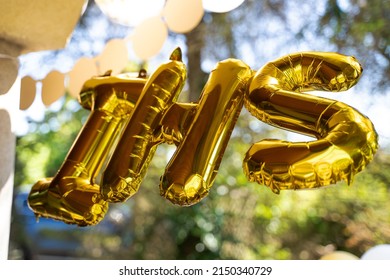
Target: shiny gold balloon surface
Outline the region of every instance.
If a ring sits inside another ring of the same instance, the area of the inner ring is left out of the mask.
[[[50,217],[83,226],[96,224],[104,217],[109,203],[122,202],[137,193],[158,144],[163,143],[173,144],[178,147],[167,166],[160,183],[160,194],[173,203],[182,206],[189,206],[197,203],[207,196],[216,177],[224,152],[243,105],[261,121],[277,127],[318,138],[310,142],[291,142],[280,140],[266,139],[252,145],[245,156],[243,168],[249,180],[268,186],[277,194],[280,190],[315,188],[332,184],[344,179],[348,182],[372,160],[378,145],[376,132],[370,120],[355,109],[341,102],[312,95],[305,93],[312,90],[331,91],[344,91],[356,84],[363,70],[355,58],[335,53],[311,52],[292,54],[270,62],[256,72],[240,60],[228,59],[218,63],[209,78],[197,103],[177,103],[176,100],[185,83],[186,69],[181,59],[181,49],[176,49],[172,54],[169,62],[163,64],[149,77],[130,78],[124,75],[95,77],[85,83],[80,95],[80,104],[92,111],[56,176],[38,181],[32,188],[29,198],[29,205],[38,216]],[[100,186],[97,178],[101,173]]]
[[[102,192],[104,199],[110,202],[120,202],[126,200],[137,192],[140,184],[146,172],[148,166],[155,152],[157,142],[155,136],[156,132],[160,127],[160,120],[171,105],[175,102],[185,83],[186,75],[186,70],[185,66],[181,60],[182,56],[180,49],[176,49],[171,56],[171,61],[159,67],[148,80],[144,88],[132,114],[111,158],[103,175],[102,180]]]
[[[191,205],[198,202],[207,195],[214,180],[225,149],[243,104],[245,88],[252,71],[248,66],[238,60],[229,59],[225,61],[220,62],[212,72],[200,98],[198,107],[189,129],[172,158],[167,167],[164,175],[161,180],[160,190],[160,194],[176,204],[183,205]]]
[[[96,224],[103,218],[108,208],[108,203],[102,199],[99,186],[94,181],[110,151],[113,144],[134,106],[142,90],[146,80],[141,78],[131,78],[124,76],[115,77],[107,76],[93,78],[85,82],[80,94],[80,103],[86,108],[91,109],[91,114],[79,134],[60,169],[54,178],[49,178],[38,181],[32,188],[28,199],[29,205],[37,216],[48,217],[65,221],[66,223],[77,224],[81,226]]]
[[[310,52],[289,55],[267,64],[256,73],[249,87],[245,104],[249,111],[260,120],[269,124],[296,132],[316,137],[318,141],[294,143],[280,140],[264,140],[254,144],[248,151],[244,160],[244,170],[249,179],[268,186],[276,193],[284,189],[293,189],[314,188],[332,184],[345,179],[349,184],[354,175],[365,167],[372,158],[377,149],[377,135],[370,120],[351,107],[343,103],[336,101],[302,93],[312,90],[337,91],[346,90],[356,84],[362,72],[362,68],[355,58],[333,53]]]

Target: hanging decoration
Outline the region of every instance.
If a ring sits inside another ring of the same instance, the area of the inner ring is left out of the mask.
[[[128,55],[127,45],[125,40],[119,39],[113,39],[108,41],[102,53],[98,56],[95,59],[96,66],[98,70],[97,72],[101,74],[109,70],[111,71],[112,75],[118,74],[126,67]]]
[[[61,72],[57,71],[51,71],[45,78],[42,82],[42,101],[44,105],[49,106],[54,102],[56,101],[62,96],[65,91],[64,79],[65,77]]]
[[[182,61],[180,48],[171,53],[170,62],[162,64],[148,79],[142,71],[137,78],[124,75],[111,76],[109,72],[102,76],[91,78],[84,83],[79,96],[80,104],[91,113],[56,176],[38,181],[32,188],[28,200],[30,206],[37,216],[48,217],[83,226],[96,224],[102,220],[110,203],[124,202],[137,193],[157,146],[162,143],[175,144],[177,148],[162,175],[159,188],[161,196],[179,206],[190,206],[200,202],[210,192],[231,134],[243,105],[258,119],[270,125],[315,137],[315,141],[298,143],[267,139],[254,144],[249,149],[244,160],[244,172],[250,180],[269,187],[275,193],[286,190],[319,188],[344,180],[350,185],[355,174],[361,171],[372,159],[378,148],[377,134],[371,121],[352,107],[337,101],[303,93],[312,90],[331,91],[345,91],[356,84],[363,70],[355,58],[335,53],[307,52],[287,55],[268,63],[256,72],[239,59],[229,59],[219,62],[209,76],[198,103],[180,103],[176,101],[186,80],[186,69]]]
[[[33,78],[29,76],[26,76],[21,79],[20,98],[20,102],[19,106],[20,110],[25,110],[29,108],[32,104],[34,101],[36,94],[36,82]]]
[[[95,2],[102,12],[109,18],[114,22],[121,24],[126,26],[135,27],[141,23],[146,19],[156,16],[160,14],[165,4],[165,0],[95,0]]]
[[[343,251],[337,250],[339,251],[334,251],[330,253],[324,255],[319,259],[322,260],[359,260],[359,258],[355,255],[349,252]]]
[[[162,14],[168,28],[172,31],[176,33],[186,33],[190,31],[196,27],[200,23],[202,19],[204,14],[204,10],[202,5],[202,1],[196,0],[183,1],[181,0],[168,0],[165,6]]]
[[[317,138],[317,141],[298,143],[269,139],[254,144],[249,150],[244,160],[244,170],[249,179],[268,186],[276,193],[284,189],[296,189],[313,188],[333,184],[343,179],[350,185],[355,174],[363,169],[367,162],[371,161],[374,152],[377,148],[377,136],[370,121],[356,110],[346,104],[329,99],[321,98],[301,93],[314,90],[327,91],[345,91],[356,84],[361,74],[362,68],[355,58],[332,53],[322,53],[312,52],[303,54],[292,54],[267,64],[254,75],[250,85],[246,101],[246,108],[260,120],[271,125]]]
[[[203,6],[206,11],[218,13],[225,13],[233,10],[239,7],[245,0],[202,0]]]
[[[194,29],[201,21],[204,15],[205,11],[209,12],[222,13],[228,12],[240,6],[245,0],[188,0],[184,1],[180,0],[134,0],[130,1],[118,0],[96,0],[96,3],[105,15],[114,22],[135,28],[128,38],[132,45],[136,56],[144,60],[148,59],[158,53],[161,49],[167,37],[168,31],[179,33],[187,33]]]
[[[133,49],[137,56],[143,60],[146,60],[154,55],[160,51],[165,41],[168,36],[168,30],[166,25],[163,21],[161,17],[157,16],[148,19],[144,21],[135,28],[133,34],[128,38],[132,43]]]
[[[160,52],[168,36],[169,31],[177,33],[187,33],[196,27],[202,20],[205,11],[218,13],[231,11],[241,5],[245,0],[185,0],[134,0],[130,1],[118,0],[95,0],[96,4],[107,17],[114,22],[134,28],[130,35],[122,39],[115,39],[108,41],[102,53],[95,57],[83,57],[79,59],[68,73],[61,73],[57,71],[56,78],[47,77],[34,82],[45,84],[45,88],[48,89],[48,79],[54,88],[53,82],[57,81],[55,93],[42,92],[42,101],[45,106],[49,106],[68,91],[71,96],[77,98],[84,81],[95,75],[101,75],[110,69],[114,76],[124,69],[128,60],[128,44],[130,44],[136,56],[142,60],[147,60]],[[27,89],[33,90],[32,85],[25,84],[33,81],[25,79],[20,96],[20,110],[27,110],[34,101],[36,93],[36,85],[33,92],[28,93]]]
[[[362,260],[390,260],[390,244],[378,244],[368,249],[361,257]]]
[[[100,187],[96,184],[95,180],[110,152],[111,148],[129,116],[147,80],[141,76],[136,78],[124,75],[115,77],[109,76],[98,76],[87,80],[81,90],[79,97],[80,104],[92,112],[84,125],[55,178],[45,178],[34,185],[29,196],[29,204],[37,215],[62,220],[68,223],[73,223],[81,226],[97,224],[103,217],[107,210],[108,205],[100,193]]]

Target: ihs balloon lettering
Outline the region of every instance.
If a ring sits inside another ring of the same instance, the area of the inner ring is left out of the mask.
[[[182,206],[191,206],[201,201],[210,192],[232,132],[243,106],[260,121],[279,128],[311,136],[317,139],[310,142],[290,142],[277,139],[265,139],[252,145],[244,156],[243,169],[248,179],[269,187],[275,193],[285,190],[319,188],[344,180],[349,184],[357,173],[363,170],[372,159],[378,148],[378,137],[372,122],[357,110],[342,102],[308,94],[307,92],[316,90],[333,92],[347,90],[357,83],[363,70],[355,58],[336,53],[320,52],[305,52],[287,55],[268,63],[256,72],[239,59],[229,59],[219,62],[211,73],[198,101],[194,103],[179,103],[177,99],[186,81],[187,71],[182,59],[181,49],[177,48],[172,54],[169,61],[159,66],[149,78],[141,71],[137,78],[124,74],[113,76],[108,73],[86,81],[79,95],[80,104],[91,112],[58,172],[54,177],[40,180],[32,187],[28,200],[29,206],[37,216],[47,217],[82,226],[95,225],[103,219],[110,203],[124,202],[137,193],[157,146],[162,143],[174,144],[177,148],[160,179],[160,195],[175,204]]]

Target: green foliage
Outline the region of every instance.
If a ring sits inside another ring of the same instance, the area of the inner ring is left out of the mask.
[[[159,195],[159,179],[174,147],[166,145],[159,146],[138,193],[126,202],[118,205],[111,205],[106,220],[118,206],[130,214],[125,223],[116,236],[105,236],[101,234],[81,236],[83,258],[126,259],[315,259],[334,250],[344,250],[360,256],[373,245],[390,242],[390,156],[389,147],[382,147],[368,167],[356,176],[350,187],[342,182],[327,188],[305,191],[284,191],[279,195],[274,194],[270,189],[248,181],[242,170],[242,160],[251,143],[267,138],[287,139],[287,132],[262,124],[243,109],[221,163],[218,175],[208,197],[195,206],[183,208],[173,205]],[[369,71],[370,79],[378,79],[378,84],[387,85],[389,70],[389,1],[351,1],[348,9],[340,7],[340,1],[331,0],[322,2],[326,4],[322,14],[310,13],[317,16],[314,25],[311,17],[295,29],[288,25],[287,1],[247,1],[245,5],[228,15],[214,16],[209,22],[210,28],[205,41],[206,60],[223,59],[232,54],[237,54],[239,47],[251,45],[256,61],[250,62],[258,66],[281,46],[288,48],[287,38],[294,38],[294,43],[298,45],[307,37],[313,41],[321,41],[320,36],[335,45],[337,49],[359,54],[368,69],[377,69],[381,74]],[[44,119],[39,122],[31,122],[31,132],[17,139],[15,185],[19,187],[32,184],[42,177],[54,176],[79,132],[89,113],[78,105],[76,101],[66,97],[60,110],[46,110]],[[316,5],[317,1],[296,1],[300,3],[298,14]],[[277,35],[285,40],[268,50],[266,42]],[[253,22],[259,18],[258,11],[263,11],[258,26]],[[221,25],[225,25],[221,33],[215,36]]]
[[[390,68],[390,29],[388,28],[390,20],[389,16],[390,12],[390,2],[379,0],[362,1],[354,0],[347,1],[348,5],[340,6],[340,1],[330,0],[326,2],[326,9],[319,19],[318,33],[329,38],[329,41],[336,45],[340,52],[351,52],[368,66],[370,65],[369,71],[371,76],[370,83],[373,87],[381,90],[385,89],[389,86]]]

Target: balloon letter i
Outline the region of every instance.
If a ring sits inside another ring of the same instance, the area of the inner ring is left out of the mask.
[[[104,216],[108,208],[108,203],[102,199],[99,186],[94,181],[110,151],[115,140],[133,108],[144,86],[146,80],[142,78],[128,78],[106,76],[92,78],[85,83],[80,94],[80,102],[86,109],[91,109],[91,113],[87,121],[84,125],[60,169],[54,178],[48,178],[38,181],[32,188],[28,200],[30,208],[39,216],[61,220],[67,223],[82,226],[97,224]]]

